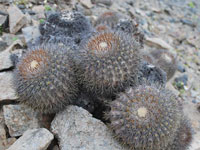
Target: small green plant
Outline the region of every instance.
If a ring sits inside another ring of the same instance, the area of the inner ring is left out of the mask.
[[[19,39],[17,38],[19,37],[13,37],[12,40],[13,42]]]
[[[40,24],[44,23],[45,19],[40,19]]]
[[[189,7],[194,8],[195,8],[195,4],[193,2],[189,2],[188,5]]]
[[[14,3],[17,5],[24,5],[28,4],[28,0],[16,0]]]
[[[45,11],[51,11],[52,9],[49,5],[45,5]]]

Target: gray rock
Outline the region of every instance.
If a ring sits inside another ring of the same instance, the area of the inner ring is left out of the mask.
[[[177,67],[177,70],[182,73],[186,71],[185,67],[181,64],[179,63]]]
[[[10,60],[10,56],[11,54],[9,50],[5,50],[5,51],[0,52],[0,71],[5,69],[9,69],[9,68],[13,67],[12,61]]]
[[[39,6],[35,6],[31,9],[36,13],[38,19],[44,19],[45,17],[45,12],[44,14],[45,8],[43,5],[37,5]]]
[[[9,134],[13,137],[22,135],[25,131],[29,129],[38,128],[40,127],[39,123],[39,119],[38,121],[37,116],[38,114],[26,106],[20,105],[4,105],[3,107],[5,123],[7,126],[9,130]]]
[[[11,146],[16,140],[16,138],[7,138],[9,139],[1,140],[0,141],[0,150],[5,150]]]
[[[80,3],[85,7],[89,9],[93,7],[93,3],[92,5],[91,0],[80,0]]]
[[[158,48],[162,48],[170,50],[174,49],[171,47],[173,46],[171,46],[167,43],[161,39],[159,38],[154,38],[146,37],[145,40],[145,44],[147,44],[149,46],[157,47]]]
[[[110,6],[112,4],[112,0],[92,0],[90,1],[94,4],[98,4],[99,3],[104,4]]]
[[[7,43],[1,40],[0,41],[0,52],[6,49],[7,45],[8,47]]]
[[[188,80],[188,76],[185,74],[179,77],[176,77],[175,80],[175,82],[179,83],[180,82],[181,82],[185,85],[187,85]]]
[[[14,50],[15,48],[20,46],[21,48],[23,45],[23,43],[19,40],[14,41],[6,50],[5,50],[1,52],[0,53],[0,71],[3,70],[8,69],[14,66],[14,64],[13,64],[10,56],[12,55],[10,54],[17,53],[18,53],[20,57],[20,54],[22,54],[22,50]]]
[[[111,132],[104,123],[99,120],[92,118],[92,115],[88,112],[82,108],[75,106],[68,106],[65,111],[58,113],[51,124],[51,129],[54,134],[58,137],[59,143],[61,150],[81,150],[79,149],[86,150],[125,150],[125,148],[116,141],[112,136]]]
[[[4,124],[1,123],[1,119],[0,121],[0,150],[5,150],[6,149],[16,141],[16,139],[14,138],[8,138],[7,140],[6,133],[6,132]],[[1,112],[0,114],[1,116]]]
[[[0,124],[0,141],[6,140],[6,132],[4,126]]]
[[[0,88],[1,86],[0,91],[0,102],[6,100],[15,100],[19,97],[16,94],[16,92],[13,86],[13,81],[12,83],[13,77],[13,73],[11,72],[1,72],[0,75]]]
[[[8,16],[6,15],[1,15],[0,13],[0,25],[3,29],[3,30],[8,27]]]
[[[19,8],[14,5],[11,5],[8,9],[9,17],[9,19],[10,33],[16,34],[14,33],[17,33],[28,21],[26,17],[21,11]]]
[[[39,128],[41,129],[36,129],[28,130],[11,146],[6,150],[46,150],[53,139],[54,138],[53,134],[51,134],[48,130],[44,128]]]
[[[28,26],[30,27],[26,27],[22,29],[23,34],[25,38],[25,40],[28,46],[30,47],[32,45],[36,44],[36,40],[40,35],[40,34],[39,30],[37,26]]]

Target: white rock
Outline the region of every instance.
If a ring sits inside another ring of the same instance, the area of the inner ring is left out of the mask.
[[[41,129],[36,129],[28,130],[12,145],[6,150],[46,150],[53,139],[54,138],[53,134],[51,134],[48,130],[44,128],[39,128]]]
[[[161,39],[159,38],[154,38],[146,37],[145,41],[145,45],[146,44],[149,46],[157,47],[158,48],[162,48],[166,49],[171,50],[174,48],[167,43]]]
[[[85,7],[89,9],[93,7],[93,3],[92,5],[91,0],[80,0],[80,3]]]
[[[26,17],[17,6],[13,5],[11,5],[8,9],[9,16],[9,20],[10,32],[11,33],[15,34],[16,33],[27,23],[27,19]]]
[[[61,150],[125,150],[125,148],[121,145],[112,137],[112,133],[111,132],[104,123],[97,119],[93,118],[91,114],[82,108],[75,106],[70,106],[66,108],[66,110],[57,114],[52,123],[51,128],[52,132],[58,137]]]
[[[12,80],[13,80],[13,73],[11,72],[1,72],[0,75],[0,101],[7,100],[15,100],[19,97],[16,94],[16,92],[14,88]]]

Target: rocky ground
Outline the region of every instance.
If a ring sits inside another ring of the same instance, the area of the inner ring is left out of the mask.
[[[45,16],[48,12],[57,10],[62,11],[75,9],[84,13],[93,23],[101,13],[107,10],[112,10],[120,13],[124,16],[128,16],[137,19],[145,35],[145,40],[144,51],[151,51],[155,49],[166,49],[177,55],[178,61],[178,65],[177,70],[173,78],[167,83],[167,87],[180,97],[184,103],[184,114],[189,117],[191,121],[193,129],[194,137],[190,150],[200,150],[200,35],[200,1],[190,0],[94,0],[43,0],[0,0],[0,150],[8,149],[9,150],[60,150],[73,150],[85,149],[88,150],[108,150],[113,149],[121,150],[126,148],[119,144],[116,140],[112,138],[112,134],[104,123],[92,117],[92,115],[85,110],[76,106],[70,106],[63,112],[55,115],[57,116],[42,115],[33,111],[25,106],[18,104],[17,100],[18,98],[13,87],[12,79],[14,66],[10,59],[10,55],[14,53],[20,56],[29,42],[34,40],[39,34],[38,25],[45,20]]]

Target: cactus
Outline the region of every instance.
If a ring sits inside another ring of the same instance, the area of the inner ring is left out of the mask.
[[[44,113],[53,113],[57,112],[65,107],[65,105],[72,103],[73,99],[78,91],[75,78],[71,59],[68,55],[69,51],[70,51],[70,47],[66,47],[65,50],[57,46],[50,44],[46,44],[48,45],[43,45],[29,49],[25,55],[21,58],[17,64],[15,72],[15,83],[16,89],[20,99],[18,100],[22,103],[25,104],[38,111]]]
[[[124,144],[129,145],[130,149],[139,150],[143,149],[152,150],[158,150],[165,149],[169,143],[173,141],[173,137],[175,136],[176,132],[180,125],[181,113],[181,108],[178,101],[177,101],[175,96],[170,92],[159,86],[153,84],[151,85],[140,85],[135,89],[131,87],[127,89],[124,93],[120,93],[116,100],[110,103],[111,111],[106,114],[106,118],[110,119],[111,122],[109,126],[114,132],[117,138]]]
[[[140,63],[141,68],[140,66],[139,76],[138,80],[140,84],[142,84],[146,82],[146,81],[150,81],[154,83],[158,84],[162,86],[165,86],[167,79],[166,73],[161,69],[160,68],[146,62],[147,61],[142,61],[141,65]]]
[[[172,144],[169,144],[167,149],[165,150],[188,150],[189,147],[191,143],[192,139],[192,131],[190,122],[188,121],[186,117],[182,117],[184,118],[181,121],[181,123],[180,128],[178,128],[175,139],[174,140]]]
[[[59,39],[58,37],[64,38],[68,37],[72,38],[75,42],[76,43],[78,43],[83,39],[90,35],[89,34],[93,32],[93,29],[88,19],[80,13],[75,11],[71,12],[55,13],[53,13],[48,17],[46,22],[40,24],[39,28],[40,32],[42,35],[40,38],[40,42],[42,43],[45,41],[49,42],[48,39],[53,39],[57,40]],[[65,42],[63,42],[64,44],[65,46]],[[69,43],[68,40],[67,43]]]
[[[111,30],[110,27],[104,24],[99,24],[101,25],[97,25],[96,28],[97,32],[101,32],[110,31]]]
[[[119,14],[115,12],[111,11],[107,11],[109,12],[104,12],[103,14],[99,16],[94,25],[95,26],[102,24],[104,24],[108,26],[112,29],[115,27],[116,27],[117,24],[120,18]]]
[[[167,80],[171,79],[175,73],[175,72],[177,68],[177,63],[176,58],[173,54],[166,50],[155,50],[150,53],[153,57],[154,59],[153,62],[154,60],[153,64],[156,66],[159,66],[161,68],[166,72],[167,76]]]
[[[121,19],[117,25],[116,28],[117,31],[122,31],[126,33],[127,34],[128,34],[132,37],[139,43],[142,48],[143,46],[143,44],[144,36],[142,32],[138,27],[138,25],[134,20],[126,19]]]
[[[79,62],[77,63],[79,67],[79,71],[80,81],[83,85],[88,91],[92,91],[100,96],[102,95],[106,97],[107,96],[112,96],[116,92],[123,90],[127,86],[137,81],[137,75],[139,67],[140,62],[139,47],[137,43],[127,36],[120,32],[115,32],[109,31],[111,32],[103,32],[97,33],[91,37],[83,43],[83,49],[77,53]]]

